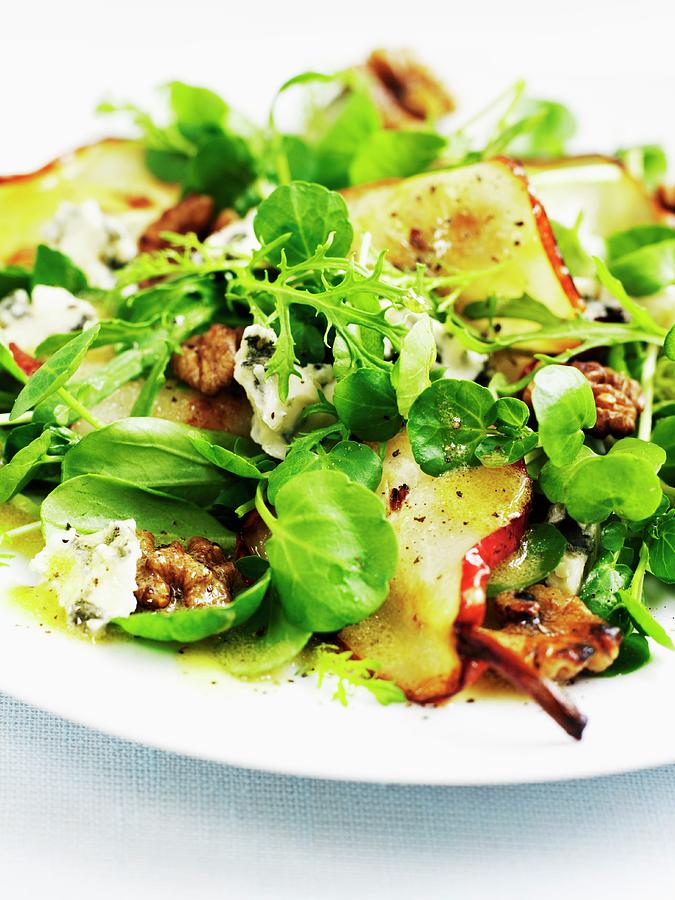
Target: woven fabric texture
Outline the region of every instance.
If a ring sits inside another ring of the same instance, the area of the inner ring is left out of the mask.
[[[184,758],[100,735],[0,695],[0,897],[15,900],[47,896],[54,900],[88,898],[234,898],[264,900],[343,898],[487,898],[570,897],[583,889],[601,897],[673,897],[675,869],[675,767],[583,782],[484,788],[429,788],[326,782],[277,776]]]

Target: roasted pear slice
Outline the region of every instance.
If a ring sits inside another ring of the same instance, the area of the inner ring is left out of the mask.
[[[482,622],[485,600],[485,586],[491,568],[515,550],[523,531],[530,500],[530,481],[524,468],[518,465],[489,469],[482,467],[455,469],[437,478],[423,474],[413,457],[407,435],[403,432],[388,443],[380,490],[399,543],[399,564],[387,601],[374,615],[359,624],[343,629],[339,638],[358,656],[376,659],[381,671],[400,685],[410,699],[421,702],[447,698],[462,687],[463,664],[457,650],[454,628],[458,620],[478,624]]]
[[[641,183],[631,177],[619,160],[601,156],[579,156],[537,163],[528,163],[526,169],[531,185],[552,219],[572,228],[581,212],[584,230],[601,238],[640,225],[658,221],[660,217],[657,205]]]
[[[473,278],[464,290],[459,305],[493,296],[503,299],[518,298],[525,294],[542,303],[555,315],[564,319],[575,317],[583,305],[573,282],[562,260],[543,206],[532,194],[523,168],[512,161],[501,158],[448,171],[439,171],[402,180],[349,189],[346,194],[358,245],[366,231],[371,234],[373,247],[379,251],[386,250],[389,261],[403,270],[411,270],[421,263],[431,275],[441,275],[455,272],[484,273]],[[539,327],[521,320],[505,319],[499,322],[503,333],[521,333]],[[570,343],[526,341],[521,348],[551,352]]]
[[[34,173],[0,178],[0,261],[29,262],[34,248],[41,240],[41,230],[64,201],[79,203],[89,199],[97,200],[104,212],[121,217],[132,233],[137,234],[162,211],[175,203],[179,196],[179,187],[161,182],[152,176],[145,165],[144,150],[138,142],[124,140],[106,139],[92,145],[83,147],[50,163]]]

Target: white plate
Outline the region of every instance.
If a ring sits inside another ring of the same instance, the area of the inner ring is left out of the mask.
[[[675,687],[675,655],[656,648],[653,663],[631,677],[582,681],[569,692],[590,721],[581,744],[571,740],[536,706],[523,700],[482,698],[469,705],[462,696],[444,708],[380,707],[368,696],[354,698],[346,710],[332,700],[330,687],[319,691],[311,679],[253,685],[235,682],[221,672],[187,664],[186,657],[138,643],[90,644],[38,625],[26,611],[0,599],[0,690],[65,717],[115,735],[173,751],[251,768],[325,778],[434,784],[483,784],[583,777],[675,762],[675,728],[671,711]],[[636,18],[630,5],[612,19],[612,41],[606,41],[606,10],[602,4],[569,5],[556,23],[556,41],[550,41],[550,21],[536,0],[524,0],[515,16],[510,6],[498,3],[465,8],[459,18],[453,5],[434,5],[432,30],[429,9],[410,19],[408,8],[389,3],[385,17],[380,5],[346,0],[344,14],[331,21],[331,40],[326,42],[324,17],[311,2],[270,6],[262,16],[259,6],[220,12],[199,0],[192,4],[195,20],[214,23],[197,41],[185,42],[179,8],[159,21],[151,4],[134,4],[132,17],[139,42],[119,66],[119,48],[129,46],[129,13],[113,16],[100,33],[76,31],[83,14],[72,14],[64,31],[62,4],[55,8],[39,50],[41,68],[50,78],[15,78],[35,52],[32,9],[14,6],[16,40],[4,49],[0,69],[13,89],[6,94],[6,121],[22,123],[0,145],[0,173],[28,169],[108,128],[88,114],[98,99],[112,89],[118,97],[144,98],[151,86],[175,76],[213,86],[261,121],[272,93],[285,77],[303,69],[329,70],[361,58],[372,43],[413,46],[445,76],[460,97],[462,118],[521,75],[530,76],[535,93],[569,100],[583,125],[576,148],[598,150],[649,140],[673,140],[672,120],[662,112],[670,106],[671,83],[663,74],[671,27],[653,28],[654,14]],[[223,53],[223,33],[241,35]],[[12,573],[0,570],[0,597],[3,583]],[[664,625],[673,627],[672,614],[664,611]],[[616,53],[616,47],[630,47],[630,53]]]
[[[247,683],[234,680],[213,665],[200,664],[170,648],[133,641],[90,643],[53,628],[10,600],[0,602],[0,690],[69,719],[118,736],[168,750],[235,765],[297,775],[335,779],[444,785],[510,783],[585,777],[675,762],[675,726],[670,712],[675,691],[675,656],[657,648],[652,663],[633,676],[581,681],[569,693],[590,720],[581,743],[571,740],[534,704],[519,697],[480,697],[468,704],[464,695],[444,707],[380,706],[361,688],[345,709],[333,700],[330,683],[318,689],[313,678]],[[2,570],[0,589],[27,576],[23,565]],[[674,623],[665,605],[657,612],[666,628]]]

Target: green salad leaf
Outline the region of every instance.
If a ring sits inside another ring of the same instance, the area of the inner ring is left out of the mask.
[[[568,465],[575,459],[584,440],[583,429],[592,427],[596,420],[596,404],[590,384],[580,371],[569,366],[551,365],[538,370],[534,378],[534,387],[532,393],[532,402],[537,419],[541,444],[552,462],[558,466]]]
[[[16,399],[10,415],[10,420],[15,419],[48,398],[62,388],[78,368],[98,334],[99,326],[95,326],[78,334],[48,359],[28,380]]]
[[[446,146],[446,139],[437,133],[421,131],[387,130],[379,130],[371,133],[361,144],[349,167],[350,180],[353,185],[393,177],[407,177],[425,171]]]
[[[319,447],[317,452],[308,448],[292,449],[284,461],[269,474],[267,490],[270,503],[275,504],[278,491],[291,479],[302,473],[320,470],[340,470],[353,481],[371,490],[375,490],[379,485],[382,475],[382,463],[378,455],[367,445],[348,440],[339,441],[328,453]]]
[[[249,620],[259,607],[268,589],[270,582],[269,570],[262,576],[260,580],[237,595],[229,605],[179,608],[168,611],[154,611],[136,612],[127,617],[119,617],[112,619],[113,623],[129,634],[150,640],[166,642],[192,643],[214,635],[222,633],[240,625]]]
[[[31,286],[44,285],[63,287],[70,292],[76,294],[89,288],[85,274],[74,264],[70,258],[59,251],[43,244],[39,244],[36,251],[36,255],[31,280]]]
[[[333,403],[340,419],[356,436],[363,440],[387,440],[399,432],[403,423],[397,407],[397,398],[388,373],[376,370],[363,368],[355,371],[338,382],[334,391]]]
[[[195,428],[163,419],[148,417],[134,417],[119,420],[86,435],[64,455],[62,474],[63,481],[83,475],[93,474],[109,476],[130,482],[142,488],[149,488],[205,506],[212,506],[226,481],[219,468],[211,463],[194,445],[199,442],[210,447],[210,443]],[[219,439],[233,447],[236,437],[224,433]]]
[[[258,208],[254,222],[255,234],[263,244],[269,244],[286,235],[282,245],[288,264],[293,265],[308,259],[314,255],[318,246],[326,243],[331,235],[330,256],[346,256],[351,246],[353,234],[345,201],[340,195],[314,183],[294,182],[279,187],[262,202]],[[270,256],[272,263],[279,260],[281,251],[278,246]]]
[[[91,533],[102,529],[112,520],[135,519],[138,529],[150,531],[162,543],[169,543],[174,540],[185,541],[194,536],[202,536],[228,550],[233,549],[236,537],[214,517],[197,505],[160,492],[143,489],[127,481],[102,475],[88,474],[72,478],[57,486],[44,500],[41,507],[42,523],[65,529],[70,526],[83,533]]]
[[[248,678],[259,677],[274,672],[292,661],[304,648],[312,636],[312,632],[294,625],[287,619],[274,588],[270,588],[257,611],[243,626],[233,629],[222,636],[222,642],[217,652],[218,661],[225,670],[234,676]]]
[[[562,559],[567,547],[567,542],[563,536],[552,524],[536,524],[526,531],[517,550],[505,560],[493,569],[487,587],[487,596],[494,596],[503,591],[520,590],[543,581],[558,565]]]
[[[349,480],[346,475],[338,471],[310,471],[282,486],[276,494],[276,519],[259,501],[258,511],[272,532],[266,548],[272,571],[273,583],[278,592],[286,615],[293,624],[311,631],[330,632],[365,618],[377,609],[386,598],[389,580],[394,576],[397,558],[397,542],[392,528],[386,517],[382,501],[366,488]]]

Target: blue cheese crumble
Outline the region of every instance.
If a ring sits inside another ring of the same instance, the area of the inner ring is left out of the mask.
[[[51,335],[83,329],[96,322],[98,318],[94,307],[88,302],[78,298],[64,288],[54,286],[38,285],[32,289],[32,297],[23,289],[15,290],[0,301],[0,333],[6,343],[14,342],[25,351],[31,352],[44,340]]]
[[[50,245],[66,255],[85,273],[90,285],[105,289],[113,287],[115,283],[114,271],[129,263],[137,254],[137,244],[120,221],[104,214],[96,200],[88,200],[79,204],[64,201],[58,209],[54,217],[43,229],[43,236]]]
[[[267,367],[276,347],[277,337],[273,329],[257,325],[250,325],[244,330],[241,345],[235,356],[234,378],[244,388],[253,410],[251,436],[271,457],[284,460],[291,439],[298,428],[303,409],[319,400],[318,388],[325,387],[333,381],[333,367],[329,364],[315,364],[297,368],[301,376],[291,375],[287,399],[283,402],[279,395],[278,377],[274,375],[268,378]]]
[[[141,556],[141,547],[136,532],[136,522],[131,519],[111,522],[101,530],[90,534],[81,534],[72,528],[53,528],[48,531],[45,548],[32,560],[31,566],[41,577],[41,583],[53,589],[71,624],[86,626],[93,633],[100,631],[112,618],[128,616],[136,609],[137,602],[135,596],[137,563]]]

